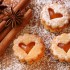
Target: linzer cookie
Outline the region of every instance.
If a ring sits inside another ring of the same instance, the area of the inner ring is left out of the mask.
[[[50,47],[52,54],[56,57],[54,58],[59,59],[59,61],[65,61],[70,62],[70,33],[66,34],[67,33],[64,33],[60,35],[55,37],[52,41],[52,42],[51,49]]]
[[[37,61],[37,60],[41,59],[44,54],[45,48],[45,47],[40,37],[36,36],[37,35],[27,34],[22,35],[24,36],[19,36],[14,42],[13,50],[15,55],[16,56],[17,56],[22,63],[24,61],[30,64]]]
[[[55,32],[60,31],[66,27],[68,26],[70,18],[70,16],[69,12],[68,7],[67,8],[64,4],[60,4],[55,3],[51,4],[48,4],[44,6],[41,12],[41,16],[40,19],[41,17],[41,22],[44,26],[44,27],[52,32]]]

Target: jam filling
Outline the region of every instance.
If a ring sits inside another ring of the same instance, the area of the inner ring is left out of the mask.
[[[23,43],[19,43],[19,47],[20,47],[28,54],[35,44],[35,42],[33,42],[29,43],[28,45],[26,45]]]
[[[59,18],[64,16],[60,13],[55,13],[53,9],[52,8],[48,8],[49,16],[50,14],[50,19]]]
[[[70,48],[70,42],[66,43],[68,44],[59,43],[58,46],[63,49],[64,49],[65,53],[66,51],[67,53]]]

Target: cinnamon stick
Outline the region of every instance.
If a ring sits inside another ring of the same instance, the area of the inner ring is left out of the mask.
[[[4,24],[5,26],[6,21],[2,21],[0,24],[0,33],[4,28]]]
[[[2,13],[0,16],[0,19],[4,17],[4,15]]]
[[[25,8],[30,1],[30,0],[21,0],[18,5],[18,3],[16,7],[14,7],[14,12],[17,12],[18,10],[21,10],[22,8]],[[0,34],[0,42],[6,35],[10,30],[6,30],[6,33],[4,32],[4,33]],[[7,23],[5,22],[4,24]],[[3,23],[3,21],[1,23]],[[1,30],[2,31],[3,29]],[[2,28],[4,28],[2,27]],[[3,25],[4,26],[4,25]],[[1,37],[2,36],[2,37]]]
[[[13,10],[15,11],[13,12],[17,12],[18,10],[22,10],[24,8],[29,4],[30,0],[21,0],[18,4]]]
[[[11,29],[11,26],[7,28],[2,32],[0,34],[0,43],[4,38],[7,34],[8,34]]]
[[[30,9],[25,13],[22,24],[21,25],[16,27],[11,30],[1,42],[0,45],[0,56],[4,53],[7,48],[16,36],[18,32],[20,32],[26,25],[26,23],[27,25],[30,19],[31,19],[32,13],[31,9]]]
[[[4,14],[0,14],[0,33],[3,29],[5,24],[5,21],[1,22],[1,19],[3,19],[5,15]]]

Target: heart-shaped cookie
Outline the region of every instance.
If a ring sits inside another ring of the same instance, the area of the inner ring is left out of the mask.
[[[43,24],[44,28],[52,32],[60,32],[61,31],[69,25],[70,17],[70,16],[69,12],[68,7],[67,8],[64,4],[52,3],[53,4],[49,3],[45,5],[44,6],[41,12],[40,17],[41,23]]]
[[[60,35],[55,37],[52,41],[52,44],[50,48],[52,53],[55,57],[56,58],[60,60],[58,61],[65,61],[70,62],[70,33],[68,34],[64,33]]]
[[[49,12],[50,19],[60,18],[64,16],[60,13],[55,13],[53,9],[52,8],[48,8],[48,12]]]
[[[44,54],[44,52],[45,48],[41,38],[35,35],[29,34],[24,34],[23,36],[19,36],[14,42],[13,51],[14,49],[14,54],[18,57],[20,61],[25,61],[29,63],[31,63],[40,59],[41,59],[41,58]]]

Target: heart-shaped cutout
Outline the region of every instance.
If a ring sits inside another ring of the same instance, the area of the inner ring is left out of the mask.
[[[59,18],[63,17],[64,16],[60,13],[55,13],[53,9],[52,8],[48,8],[49,16],[50,14],[50,19]]]
[[[66,51],[67,53],[70,48],[70,42],[66,44],[60,43],[57,45],[61,48],[64,49],[65,53]]]
[[[35,42],[33,42],[29,43],[28,45],[26,45],[23,43],[19,43],[19,47],[20,47],[28,54],[35,44]]]

